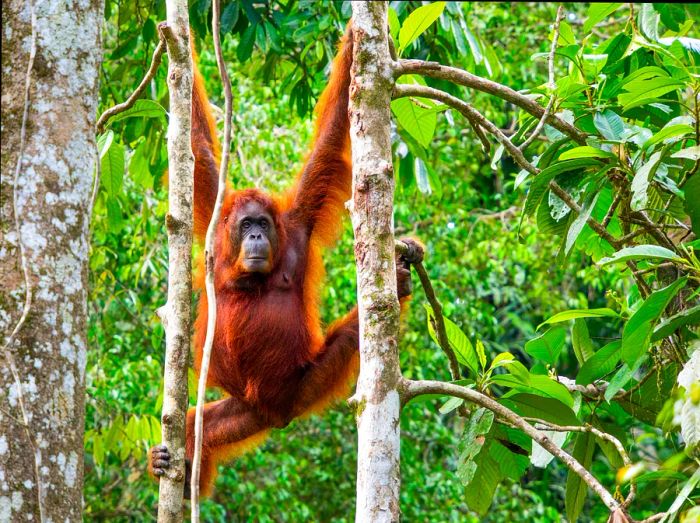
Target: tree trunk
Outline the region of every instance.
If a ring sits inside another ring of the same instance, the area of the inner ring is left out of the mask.
[[[400,465],[399,460],[400,400],[397,388],[400,377],[397,348],[399,309],[396,291],[396,273],[394,257],[393,215],[393,198],[394,182],[391,152],[390,123],[390,106],[393,83],[393,68],[389,53],[387,29],[387,4],[383,2],[353,2],[353,62],[350,92],[350,107],[353,177],[352,219],[355,237],[355,256],[357,265],[359,317],[360,321],[360,373],[354,402],[357,407],[358,434],[359,435],[356,522],[390,522],[399,520]]]
[[[160,27],[167,45],[169,59],[168,78],[169,100],[168,149],[169,173],[169,207],[166,223],[168,231],[169,263],[167,302],[161,315],[166,331],[166,346],[163,407],[162,412],[162,443],[169,448],[172,461],[167,474],[160,479],[158,514],[158,523],[183,521],[182,506],[185,476],[185,427],[188,402],[187,375],[191,328],[192,271],[193,188],[194,158],[191,147],[192,58],[190,51],[187,0],[166,0],[167,25]]]
[[[2,61],[1,215],[0,278],[4,289],[0,298],[0,329],[2,336],[0,359],[0,521],[82,521],[83,450],[89,227],[89,206],[96,153],[94,124],[97,106],[98,72],[101,59],[101,31],[104,6],[101,0],[85,3],[30,2],[11,0],[3,4]]]

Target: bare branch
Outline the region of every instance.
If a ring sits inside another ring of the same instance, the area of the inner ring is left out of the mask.
[[[563,7],[561,4],[558,8],[554,25],[552,44],[548,60],[548,88],[552,93],[544,112],[537,125],[528,139],[527,139],[518,147],[522,151],[526,150],[529,145],[534,141],[542,130],[551,113],[556,97],[554,93],[556,86],[554,79],[554,60],[558,42],[560,24],[563,14]]]
[[[191,521],[195,523],[199,522],[199,481],[200,477],[203,434],[203,416],[208,372],[215,331],[217,312],[214,271],[215,250],[215,234],[218,225],[225,193],[231,141],[232,113],[232,95],[230,79],[226,67],[221,48],[220,33],[220,0],[214,0],[212,8],[212,31],[217,64],[224,88],[225,104],[224,137],[221,162],[219,168],[217,196],[211,219],[207,231],[205,241],[205,254],[206,270],[205,283],[208,311],[206,338],[202,351],[195,418],[195,443],[191,479]]]
[[[546,110],[532,99],[506,86],[472,74],[461,69],[445,66],[435,62],[401,59],[396,66],[396,77],[406,74],[421,74],[426,76],[445,80],[472,88],[498,97],[508,101],[521,108],[537,118],[542,118]],[[580,144],[585,144],[586,134],[580,131],[573,126],[555,115],[550,115],[545,122]]]
[[[412,381],[403,379],[403,402],[419,395],[430,394],[442,394],[461,398],[492,411],[500,419],[521,430],[538,443],[546,450],[559,459],[574,473],[578,475],[598,496],[608,508],[612,512],[621,508],[620,504],[595,477],[572,456],[558,446],[545,434],[531,425],[516,413],[484,394],[472,389],[449,383],[444,383],[436,381]]]
[[[165,44],[162,33],[160,35],[160,40],[154,52],[150,66],[146,74],[138,86],[125,102],[114,106],[103,112],[96,124],[97,134],[103,133],[105,124],[111,117],[132,107],[154,77],[161,62],[162,55],[165,50]]]

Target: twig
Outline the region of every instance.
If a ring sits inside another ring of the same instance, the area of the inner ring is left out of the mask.
[[[33,295],[30,272],[27,257],[22,240],[20,220],[18,210],[17,187],[22,164],[26,139],[26,129],[30,104],[31,76],[37,49],[36,26],[36,13],[34,3],[29,1],[31,28],[31,42],[25,77],[23,112],[20,129],[20,137],[17,160],[13,183],[13,211],[19,251],[25,286],[25,299],[21,315],[13,330],[7,338],[3,346],[3,352],[6,359],[17,388],[17,397],[22,417],[22,423],[31,447],[34,466],[34,472],[37,486],[36,490],[40,522],[45,521],[43,502],[44,497],[40,472],[40,466],[41,456],[30,427],[27,411],[24,401],[24,395],[21,377],[12,352],[12,345],[15,338],[27,320],[32,305]]]
[[[442,311],[442,307],[436,296],[429,277],[422,262],[412,264],[418,275],[427,299],[430,304],[434,314],[434,325],[438,340],[440,346],[445,353],[449,361],[450,371],[453,380],[459,380],[461,377],[459,363],[453,350],[450,345],[447,335]],[[396,241],[395,244],[397,253],[407,253],[407,248],[406,244],[400,241]]]
[[[154,77],[161,62],[162,55],[166,48],[163,36],[164,35],[160,34],[160,40],[154,52],[151,64],[146,74],[138,86],[125,102],[114,106],[104,111],[96,123],[96,128],[98,135],[104,131],[104,127],[109,118],[132,107]]]
[[[615,196],[610,207],[601,223],[603,227],[607,227],[611,220],[616,210],[622,199],[622,192],[618,192]]]
[[[201,463],[203,428],[203,414],[209,365],[215,332],[217,313],[217,306],[215,290],[214,265],[215,253],[215,237],[225,193],[231,140],[232,114],[232,95],[230,79],[227,72],[221,48],[220,33],[220,0],[214,0],[212,8],[212,29],[214,46],[218,69],[224,86],[225,104],[224,137],[221,162],[219,168],[217,195],[215,204],[205,238],[205,255],[206,269],[205,284],[208,312],[206,337],[202,351],[195,417],[195,443],[191,479],[191,519],[193,523],[199,522],[199,483]]]
[[[552,93],[544,112],[533,132],[519,147],[520,151],[525,151],[529,145],[533,142],[542,130],[551,113],[556,97],[555,93],[556,85],[554,79],[554,61],[559,35],[560,24],[563,14],[563,7],[561,4],[558,8],[554,25],[552,43],[550,53],[548,59],[548,88]]]
[[[588,423],[580,426],[561,426],[542,420],[537,420],[534,426],[539,430],[545,430],[563,432],[589,432],[600,439],[608,441],[615,447],[623,462],[626,467],[632,464],[630,457],[622,444],[616,437],[597,428]],[[631,483],[629,492],[622,505],[623,508],[628,508],[636,495],[636,484]]]
[[[579,463],[575,458],[559,447],[545,434],[531,425],[516,413],[484,394],[472,389],[454,384],[435,381],[414,381],[402,379],[402,399],[404,403],[416,396],[427,394],[442,394],[461,398],[492,411],[497,417],[505,420],[513,426],[523,431],[550,453],[562,461],[571,471],[579,476],[599,497],[611,512],[621,508],[621,505],[594,476]]]
[[[474,115],[472,110],[469,110],[469,104],[443,91],[426,86],[407,84],[396,84],[392,96],[394,99],[412,96],[428,98],[438,100],[455,109],[465,117],[479,139],[485,152],[490,151],[490,144],[480,125],[479,121]]]
[[[421,74],[426,76],[445,80],[472,88],[498,97],[510,102],[526,111],[537,118],[541,118],[546,110],[536,102],[509,87],[475,75],[461,69],[442,65],[436,62],[431,62],[420,60],[413,60],[401,59],[395,66],[395,77],[407,74]],[[580,131],[570,124],[555,115],[549,115],[546,122],[572,139],[579,144],[585,144],[586,134]]]

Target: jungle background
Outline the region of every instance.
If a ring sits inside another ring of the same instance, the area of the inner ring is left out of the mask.
[[[620,143],[629,149],[630,178],[657,152],[646,207],[672,241],[681,262],[668,256],[636,257],[652,290],[682,281],[686,286],[667,315],[679,316],[666,347],[660,338],[647,340],[648,355],[633,368],[609,347],[600,366],[587,365],[583,384],[618,376],[617,382],[640,393],[623,401],[586,401],[575,394],[561,400],[576,416],[617,436],[638,468],[624,467],[614,449],[602,441],[562,440],[609,489],[635,481],[639,489],[631,511],[639,519],[669,508],[684,487],[698,485],[698,457],[680,436],[673,405],[687,400],[675,377],[691,354],[700,270],[696,256],[698,227],[698,105],[700,49],[696,39],[700,7],[674,4],[604,4],[607,8],[565,3],[555,64],[557,90],[547,89],[547,64],[557,3],[446,3],[428,28],[401,50],[402,55],[456,66],[533,95],[543,106],[556,90],[558,111],[568,111],[578,127],[600,139],[588,145],[620,160]],[[579,378],[585,361],[620,337],[624,326],[645,301],[625,264],[599,262],[617,251],[581,223],[572,245],[566,241],[574,220],[551,195],[522,217],[531,189],[521,170],[495,141],[487,153],[465,120],[456,111],[405,99],[395,101],[396,234],[419,237],[426,245],[425,264],[447,317],[456,325],[451,339],[483,350],[488,361],[506,351],[523,364],[530,376]],[[166,70],[163,65],[136,107],[113,118],[100,138],[102,181],[93,217],[90,277],[84,509],[86,520],[141,521],[155,518],[157,487],[145,473],[146,449],[159,442],[164,334],[154,311],[166,301],[167,256],[164,217],[167,209]],[[236,188],[286,189],[300,166],[312,135],[312,108],[326,82],[329,66],[352,9],[347,1],[222,2],[223,44],[234,92],[234,127],[230,179]],[[402,514],[405,521],[603,521],[608,512],[593,494],[567,500],[579,489],[562,464],[552,461],[543,468],[530,466],[531,442],[501,435],[482,453],[503,464],[496,474],[485,474],[490,464],[477,461],[477,475],[465,482],[463,443],[469,424],[445,399],[431,398],[410,403],[402,413]],[[350,521],[354,520],[356,451],[355,418],[347,404],[275,432],[262,446],[221,469],[213,497],[202,502],[204,521]],[[126,99],[143,78],[158,40],[156,24],[165,18],[163,1],[106,1],[103,61],[100,73],[100,112]],[[408,378],[450,380],[447,359],[431,337],[422,289],[414,277],[414,297],[403,322],[400,349],[402,370]],[[340,242],[325,255],[327,274],[321,314],[328,324],[356,303],[351,223],[346,218]],[[210,33],[211,0],[190,1],[190,16],[202,73],[213,105],[224,107]],[[465,98],[509,136],[535,126],[517,107],[493,96],[435,81],[428,82]],[[661,69],[642,81],[667,80],[639,103],[622,97],[644,66]],[[553,144],[564,145],[561,134],[548,126],[527,152],[543,164]],[[410,14],[429,3],[391,2],[390,25],[396,40]],[[583,201],[591,195],[582,180],[595,165],[582,163],[567,188]],[[602,221],[619,185],[603,186],[591,213]],[[615,314],[572,314],[569,321],[539,325],[559,312],[603,309]],[[630,234],[615,214],[608,227],[614,235]],[[478,384],[497,396],[509,390],[508,383]],[[657,244],[643,230],[633,239],[640,245]],[[684,497],[683,514],[699,499],[697,491]],[[195,403],[196,379],[191,373],[190,400]],[[668,300],[649,322],[656,326]],[[467,364],[464,377],[480,378]],[[538,386],[517,389],[537,395]]]

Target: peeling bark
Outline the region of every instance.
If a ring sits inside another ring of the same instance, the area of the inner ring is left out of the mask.
[[[101,0],[85,2],[30,2],[11,0],[3,4],[2,52],[1,224],[0,273],[3,289],[0,298],[0,327],[3,351],[0,355],[0,521],[82,521],[83,448],[87,312],[89,221],[88,213],[96,153],[94,131],[98,94],[98,70],[101,59],[101,30],[104,5]]]
[[[351,78],[349,112],[351,124],[353,175],[353,198],[350,204],[355,240],[358,286],[358,302],[360,325],[360,373],[354,402],[357,406],[358,437],[359,441],[358,460],[356,522],[390,522],[399,520],[400,465],[399,461],[400,401],[398,390],[400,375],[397,347],[399,324],[399,306],[396,293],[396,273],[394,256],[393,211],[394,180],[391,153],[390,122],[390,105],[393,86],[393,70],[389,50],[387,30],[387,2],[353,2],[353,63]]]

